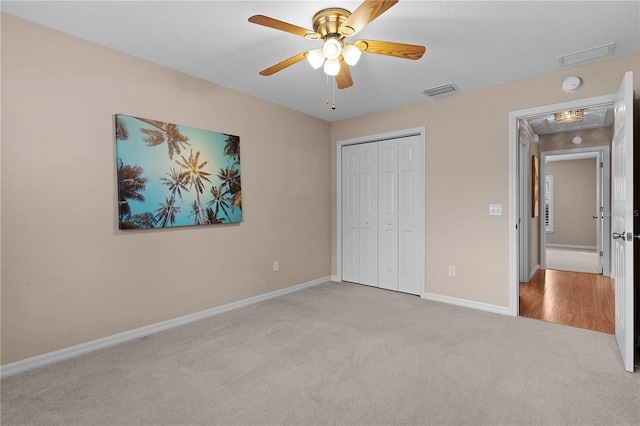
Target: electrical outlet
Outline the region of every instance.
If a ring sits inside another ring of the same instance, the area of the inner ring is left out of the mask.
[[[279,261],[274,261],[273,266],[273,270],[274,272],[278,272],[279,270]]]
[[[456,276],[456,267],[451,265],[449,265],[449,276]]]

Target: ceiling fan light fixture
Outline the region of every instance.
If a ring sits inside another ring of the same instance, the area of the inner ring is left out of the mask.
[[[327,75],[334,76],[338,74],[340,70],[340,63],[338,59],[327,59],[324,64],[324,71]]]
[[[320,68],[323,65],[325,58],[322,47],[318,49],[312,50],[307,53],[306,58],[313,68],[316,69]]]
[[[579,122],[584,119],[584,109],[577,109],[575,110],[571,110],[560,112],[554,113],[554,120],[556,124],[569,124]]]
[[[327,59],[337,59],[340,55],[342,50],[342,46],[339,40],[335,38],[331,37],[325,41],[322,49],[324,54]]]
[[[351,44],[346,44],[342,49],[342,55],[344,60],[347,64],[352,66],[356,65],[360,58],[362,51],[355,46]]]

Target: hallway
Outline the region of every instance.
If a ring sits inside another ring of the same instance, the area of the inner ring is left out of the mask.
[[[612,279],[601,275],[555,270],[538,270],[529,283],[520,283],[519,315],[525,317],[611,334],[615,334],[614,305],[614,283]]]

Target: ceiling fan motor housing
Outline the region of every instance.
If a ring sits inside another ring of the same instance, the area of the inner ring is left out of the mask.
[[[348,10],[340,8],[329,8],[320,11],[314,15],[313,22],[313,29],[316,33],[320,34],[322,39],[325,39],[329,37],[333,37],[341,40],[346,36],[351,34],[344,34],[349,32],[350,28],[346,27],[342,28],[342,32],[338,30],[351,14]]]

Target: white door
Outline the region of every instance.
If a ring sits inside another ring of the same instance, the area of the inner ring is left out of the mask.
[[[342,150],[342,204],[343,208],[342,227],[342,260],[343,280],[376,286],[378,270],[377,265],[378,250],[377,237],[378,224],[377,215],[377,143],[368,143],[367,144],[344,146]]]
[[[377,157],[378,147],[376,143],[368,143],[360,146],[360,158],[361,160],[359,188],[360,220],[360,278],[359,282],[365,284],[374,286],[378,285],[378,206],[377,198],[378,194],[378,179],[377,174],[378,164]]]
[[[634,365],[634,312],[633,308],[634,300],[633,288],[634,284],[633,244],[635,239],[633,220],[634,216],[633,195],[633,79],[632,72],[627,72],[624,77],[615,103],[614,116],[614,133],[612,145],[612,193],[613,197],[612,214],[612,239],[613,271],[612,275],[615,281],[615,332],[625,369],[633,373]]]
[[[425,259],[425,213],[424,186],[425,182],[424,169],[424,145],[418,135],[399,139],[398,146],[399,204],[398,213],[398,250],[399,254],[398,275],[398,291],[420,295],[424,291],[425,275],[424,263]]]
[[[351,145],[342,147],[342,182],[341,184],[342,206],[342,278],[346,281],[359,282],[359,269],[360,267],[358,245],[359,237],[359,205],[357,197],[358,191],[359,169],[359,150],[357,145]]]
[[[378,167],[379,188],[378,209],[379,224],[378,233],[379,237],[378,278],[378,287],[398,291],[398,139],[378,142]]]

